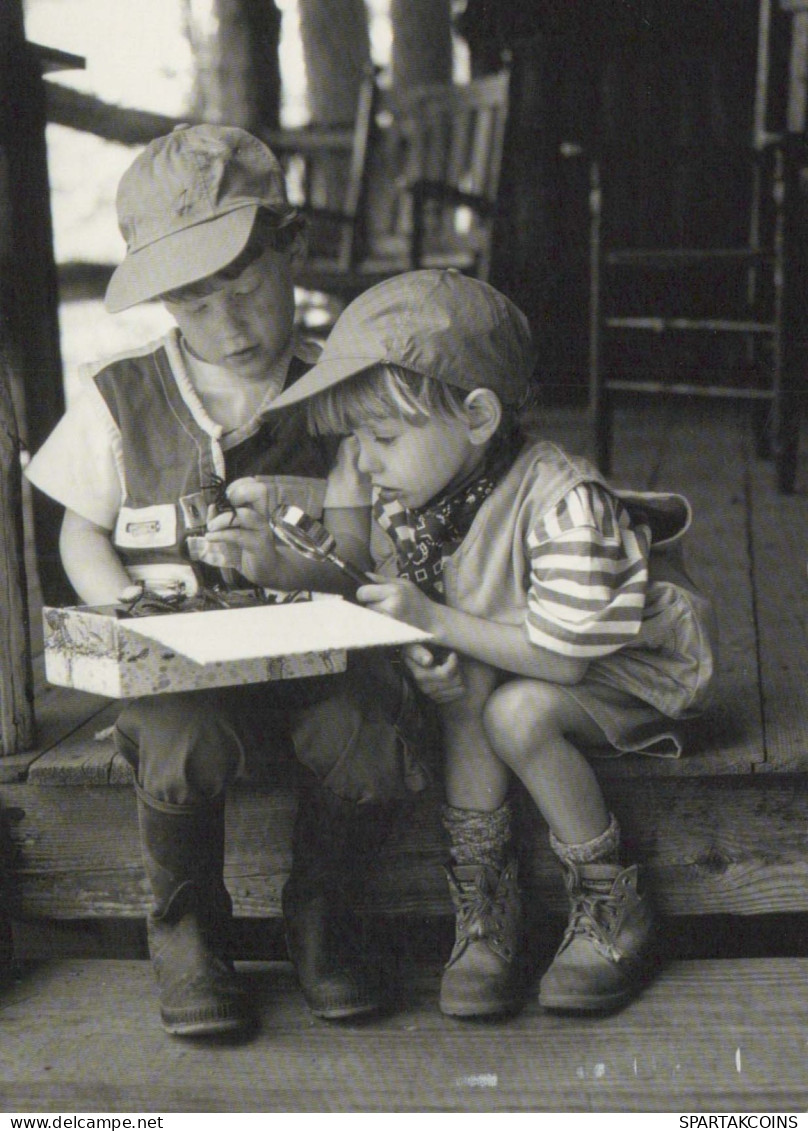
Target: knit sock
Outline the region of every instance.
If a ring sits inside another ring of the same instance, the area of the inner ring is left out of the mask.
[[[506,802],[497,809],[492,811],[467,810],[445,805],[442,810],[443,824],[451,840],[451,856],[454,865],[486,865],[498,871],[502,870],[510,857],[512,816],[511,805]]]
[[[604,832],[591,840],[578,844],[566,844],[560,840],[550,831],[550,844],[553,851],[562,861],[573,864],[602,863],[619,864],[620,836],[620,828],[615,816],[610,814],[610,823]]]

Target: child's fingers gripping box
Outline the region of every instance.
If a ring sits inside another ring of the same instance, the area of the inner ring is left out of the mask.
[[[429,635],[403,623],[335,597],[317,595],[317,599],[283,604],[172,613],[126,619],[116,607],[45,607],[44,616],[45,675],[51,683],[120,699],[154,694],[337,673],[346,669],[348,650],[406,645],[431,639]]]

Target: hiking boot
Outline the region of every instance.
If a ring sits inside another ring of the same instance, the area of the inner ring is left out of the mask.
[[[582,1012],[611,1011],[623,1005],[640,991],[651,976],[650,963],[654,931],[652,911],[645,897],[638,892],[638,867],[603,863],[579,864],[561,862],[572,909],[568,924],[555,958],[540,982],[539,1004],[547,1010]]]
[[[441,979],[439,1006],[444,1014],[457,1017],[481,1017],[515,1012],[521,1004],[521,982],[518,962],[521,940],[521,903],[517,880],[516,864],[512,861],[500,872],[487,865],[462,865],[446,871],[456,916],[456,935],[454,947]]]

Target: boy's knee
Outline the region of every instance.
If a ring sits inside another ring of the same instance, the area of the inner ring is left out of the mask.
[[[151,796],[178,804],[196,803],[218,796],[233,777],[242,756],[241,746],[233,729],[208,703],[206,708],[201,699],[182,695],[141,698],[126,705],[117,722],[114,734],[117,750],[132,767],[139,785]]]
[[[489,738],[495,747],[504,745],[509,748],[534,753],[538,742],[562,730],[559,689],[554,685],[534,680],[514,680],[499,687],[490,697],[485,707],[484,724]]]

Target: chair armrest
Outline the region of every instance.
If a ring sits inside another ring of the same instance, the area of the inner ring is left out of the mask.
[[[275,130],[263,130],[260,134],[261,139],[269,146],[278,157],[299,154],[303,155],[321,152],[351,152],[354,145],[354,126],[335,126],[333,127],[305,127]]]
[[[494,203],[479,194],[467,192],[444,182],[434,181],[424,179],[417,181],[410,185],[408,190],[412,196],[415,209],[420,209],[427,200],[437,200],[441,202],[470,208],[475,211],[481,216],[485,217],[493,215],[495,208]]]
[[[301,214],[305,216],[347,224],[353,224],[356,218],[353,216],[340,210],[326,207],[306,204],[302,204],[296,206]]]

